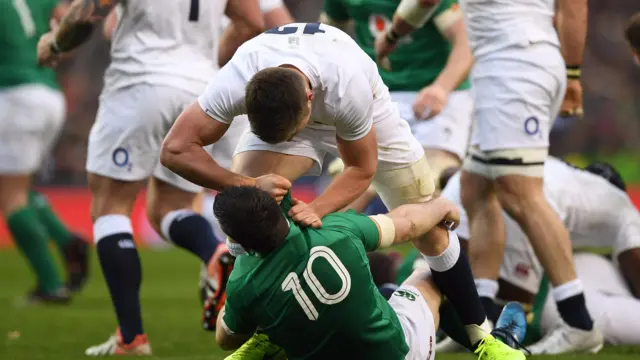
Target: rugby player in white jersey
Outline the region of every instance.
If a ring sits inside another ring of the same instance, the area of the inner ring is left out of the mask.
[[[322,216],[342,208],[363,193],[373,180],[383,200],[392,209],[402,204],[429,201],[435,187],[422,147],[411,134],[408,124],[401,117],[378,73],[376,65],[347,34],[333,27],[318,23],[295,23],[272,29],[242,45],[231,60],[212,79],[204,93],[182,113],[171,129],[162,146],[161,162],[181,176],[205,187],[217,190],[240,185],[258,186],[279,200],[288,192],[292,181],[306,173],[319,174],[325,153],[339,154],[345,163],[345,170],[310,204],[296,201],[289,214],[293,220],[305,226],[322,227]],[[453,232],[432,231],[424,236],[448,238],[437,247],[437,241],[427,241],[433,248],[424,250],[436,284],[455,306],[473,344],[477,343],[488,334],[490,328],[477,294],[466,258],[459,252],[459,243]],[[233,159],[232,172],[220,167],[203,147],[217,141],[225,132],[235,117],[247,113],[250,126],[242,136]]]
[[[573,248],[612,248],[612,262],[595,254],[575,254],[576,272],[584,285],[587,304],[597,323],[601,324],[606,342],[612,344],[640,344],[640,214],[626,193],[624,181],[615,170],[607,164],[595,163],[582,170],[552,157],[548,157],[544,167],[545,175],[544,191],[545,197],[569,231]],[[515,300],[532,305],[534,296],[538,293],[544,270],[524,232],[515,220],[504,212],[504,227],[506,231],[506,247],[500,271],[500,293],[498,297],[504,300]],[[546,301],[540,324],[542,332],[551,333],[562,320],[553,301]],[[460,172],[451,177],[441,195],[462,207]],[[456,231],[460,239],[467,240],[471,237],[468,218],[465,212],[461,210],[460,224]],[[547,349],[542,349],[535,345],[528,349],[533,353],[545,353]],[[554,336],[562,335],[556,332]]]
[[[218,275],[219,282],[225,282],[224,273],[230,271],[224,245],[218,246],[210,225],[202,216],[191,211],[192,201],[201,188],[159,165],[159,153],[161,142],[177,116],[206,87],[206,81],[217,69],[213,48],[217,42],[217,28],[224,11],[235,20],[247,22],[257,34],[263,26],[257,1],[243,1],[215,2],[195,0],[161,0],[110,1],[75,0],[57,29],[43,36],[38,45],[38,56],[41,64],[54,64],[62,54],[75,48],[88,38],[96,24],[117,4],[117,24],[111,47],[111,63],[105,74],[105,82],[96,121],[90,133],[87,164],[89,186],[92,193],[91,215],[94,221],[94,237],[101,265],[111,296],[119,324],[116,334],[103,344],[87,349],[87,355],[152,354],[142,323],[139,296],[141,280],[141,265],[133,239],[130,215],[137,194],[147,184],[147,214],[153,227],[168,240],[193,253],[210,266],[210,275]]]
[[[497,281],[505,242],[502,214],[502,208],[525,230],[553,285],[552,293],[565,322],[540,342],[540,347],[551,353],[582,351],[598,351],[602,346],[602,336],[593,322],[586,307],[582,285],[575,272],[567,230],[543,196],[543,165],[548,153],[549,132],[557,115],[582,116],[582,90],[579,78],[587,25],[587,0],[557,0],[557,33],[554,27],[555,0],[463,0],[461,4],[475,62],[471,77],[475,95],[475,124],[469,153],[463,164],[461,179],[463,204],[469,215],[471,226],[470,259],[478,288],[488,314],[496,312],[495,305],[490,299],[498,289]],[[424,8],[417,0],[403,0],[397,10],[418,14],[424,13]],[[397,31],[379,41],[406,34]],[[388,45],[380,50],[384,56]]]

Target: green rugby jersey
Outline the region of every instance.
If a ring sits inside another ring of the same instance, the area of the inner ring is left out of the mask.
[[[285,350],[289,359],[364,359],[397,360],[404,359],[409,350],[399,321],[394,311],[376,288],[370,272],[366,252],[378,248],[379,234],[376,224],[365,215],[348,212],[331,214],[323,218],[323,227],[319,229],[301,228],[291,222],[289,234],[282,246],[268,256],[244,255],[237,258],[227,285],[227,298],[223,320],[227,328],[234,333],[248,334],[260,328],[277,344]],[[290,198],[282,201],[285,211],[290,207]]]
[[[49,30],[49,21],[54,10],[58,4],[58,0],[0,0],[0,88],[6,88],[26,84],[43,84],[53,88],[58,88],[55,72],[51,69],[39,66],[37,62],[37,45],[39,38]]]
[[[432,20],[453,6],[458,6],[458,0],[442,0],[431,19],[422,27],[400,41],[396,50],[389,55],[391,71],[379,68],[380,75],[391,91],[418,91],[433,82],[444,68],[451,50],[451,44],[441,33]],[[390,24],[400,0],[325,0],[324,11],[333,21],[345,21],[353,18],[355,29],[355,38],[360,47],[371,57],[375,59],[374,44],[375,38],[383,33]],[[458,90],[470,88],[469,80],[465,79],[459,86]]]

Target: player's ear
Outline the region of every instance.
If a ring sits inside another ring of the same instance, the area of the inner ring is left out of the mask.
[[[315,95],[314,94],[312,90],[307,90],[307,99],[308,101],[312,101],[313,100]]]

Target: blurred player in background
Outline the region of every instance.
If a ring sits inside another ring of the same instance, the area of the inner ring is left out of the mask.
[[[431,200],[435,185],[422,148],[392,102],[375,64],[347,34],[334,27],[319,23],[297,23],[270,30],[244,44],[212,80],[203,94],[181,114],[163,143],[161,162],[184,177],[207,188],[218,190],[241,185],[256,186],[266,191],[280,201],[288,191],[293,181],[306,173],[319,174],[326,153],[339,154],[345,163],[345,170],[335,178],[325,191],[308,204],[298,202],[290,211],[291,218],[303,226],[322,227],[322,216],[341,209],[361,195],[373,181],[382,198],[390,209],[406,203],[419,203]],[[491,330],[477,294],[466,258],[460,254],[458,241],[454,234],[441,233],[428,235],[446,237],[427,252],[435,283],[455,306],[464,324],[470,326],[468,336],[475,345]],[[241,138],[233,159],[232,172],[220,167],[203,147],[217,141],[227,130],[235,117],[247,113],[250,126]]]
[[[549,133],[556,116],[581,116],[583,112],[580,68],[586,35],[588,6],[586,0],[557,0],[557,32],[554,26],[555,0],[465,0],[461,3],[475,63],[471,78],[475,94],[475,123],[470,152],[464,162],[461,178],[462,202],[470,218],[470,257],[479,292],[490,317],[496,317],[496,306],[491,299],[499,289],[497,281],[505,242],[502,208],[518,222],[530,240],[554,287],[552,292],[565,323],[529,349],[534,353],[596,352],[601,349],[603,340],[586,307],[582,285],[573,268],[571,249],[567,230],[543,196],[543,166],[548,153]],[[408,5],[414,14],[425,11],[415,0],[404,0],[398,8],[398,13]],[[388,41],[396,36],[389,32],[381,41]]]
[[[597,323],[601,325],[606,342],[613,344],[640,344],[640,320],[631,318],[640,314],[640,214],[625,191],[626,187],[620,175],[608,164],[594,163],[581,170],[553,157],[548,157],[544,167],[545,175],[544,193],[547,200],[568,229],[573,249],[596,248],[611,248],[613,252],[613,262],[592,254],[576,254],[576,268],[579,278],[584,283],[587,306]],[[500,292],[497,296],[504,300],[516,300],[526,304],[531,304],[540,287],[545,295],[548,291],[548,279],[540,286],[544,271],[526,234],[514,219],[504,212],[504,227],[506,231],[506,248],[500,271]],[[541,330],[545,333],[551,332],[562,320],[553,301],[547,301],[542,317]],[[447,183],[441,195],[461,206],[461,183],[460,174],[456,174]],[[471,236],[466,212],[461,211],[461,220],[456,232],[461,239],[468,240]],[[542,296],[542,302],[533,308],[539,310],[535,315],[539,317],[546,296]]]
[[[111,63],[107,70],[96,121],[90,133],[87,164],[89,186],[92,193],[91,215],[94,221],[94,236],[103,272],[112,298],[119,324],[116,334],[103,344],[87,349],[87,355],[152,354],[142,323],[139,296],[141,281],[141,267],[133,236],[130,214],[137,194],[147,184],[147,215],[154,228],[168,240],[198,256],[211,270],[221,284],[230,270],[224,245],[219,246],[209,223],[200,215],[191,210],[194,197],[202,188],[181,178],[160,165],[158,160],[161,142],[177,116],[204,89],[207,80],[218,70],[213,50],[217,42],[217,28],[225,11],[235,21],[244,21],[258,33],[264,25],[256,1],[231,0],[227,3],[195,0],[140,0],[123,2],[111,1],[78,1],[73,2],[59,29],[43,36],[38,45],[40,62],[51,65],[63,53],[70,51],[88,38],[96,24],[116,5],[116,25],[111,48]]]
[[[438,225],[447,222],[454,224],[459,220],[457,207],[443,197],[426,203],[402,205],[386,214],[369,217],[351,212],[332,213],[323,218],[323,228],[299,227],[287,214],[297,201],[287,195],[280,205],[267,193],[254,187],[228,187],[218,195],[214,207],[214,212],[225,232],[251,253],[238,258],[228,284],[228,300],[218,321],[216,340],[223,349],[231,350],[246,344],[226,359],[261,359],[279,351],[275,346],[268,346],[266,338],[281,347],[290,359],[338,359],[433,360],[435,356],[434,342],[439,320],[437,316],[441,295],[424,270],[418,270],[397,290],[388,302],[381,296],[373,283],[366,258],[366,252],[406,242],[436,230],[447,235],[447,229]],[[481,360],[525,359],[524,354],[507,346],[488,333],[482,340],[475,352]],[[445,240],[439,246],[446,247],[446,237],[437,239],[426,236],[413,243],[423,251],[429,251],[439,240]],[[264,329],[262,334],[251,336],[259,329]],[[251,219],[251,226],[247,226],[247,219]],[[524,324],[524,314],[520,313],[521,319]]]
[[[0,134],[0,211],[4,216],[14,240],[34,271],[37,279],[36,288],[26,296],[26,302],[65,303],[72,299],[69,290],[78,290],[86,279],[88,249],[86,243],[72,234],[67,229],[52,211],[44,197],[35,191],[30,191],[32,176],[39,170],[44,158],[48,157],[65,119],[65,101],[53,70],[39,67],[36,50],[36,45],[41,35],[49,31],[50,21],[54,23],[64,15],[66,7],[55,0],[0,0],[0,47],[2,51],[0,58]],[[48,240],[53,240],[63,255],[68,274],[68,281],[66,287],[48,247]]]
[[[411,35],[402,39],[386,63],[379,67],[380,75],[390,91],[392,100],[400,105],[400,115],[409,122],[413,133],[423,147],[436,180],[444,169],[451,167],[459,168],[467,150],[472,120],[473,102],[467,75],[473,62],[461,11],[457,0],[442,0],[437,6],[431,18]],[[352,20],[355,26],[355,38],[359,45],[370,57],[375,58],[374,41],[391,26],[391,20],[397,6],[397,1],[380,1],[326,0],[320,21],[345,30]],[[331,166],[337,166],[340,160]]]
[[[634,57],[635,61],[640,65],[640,13],[635,13],[630,19],[625,29],[625,37],[629,44],[632,50]]]

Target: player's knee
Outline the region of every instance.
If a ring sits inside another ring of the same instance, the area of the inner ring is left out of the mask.
[[[28,199],[26,191],[17,191],[13,192],[3,191],[0,197],[0,212],[5,215],[13,212],[22,208],[26,207],[28,203]]]
[[[497,179],[496,195],[501,206],[512,218],[519,220],[528,216],[536,216],[536,209],[545,201],[542,186],[542,178],[507,177]]]
[[[460,191],[461,201],[463,206],[467,212],[473,212],[490,202],[491,198],[495,196],[494,191],[494,186],[492,180],[474,173],[466,171],[462,171],[460,178]]]

